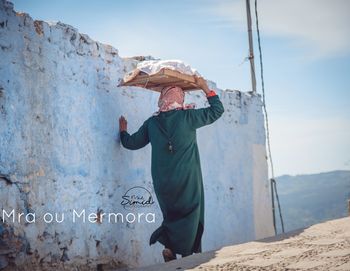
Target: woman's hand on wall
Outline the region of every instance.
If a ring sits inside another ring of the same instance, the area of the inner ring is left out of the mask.
[[[127,131],[127,120],[123,117],[125,116],[121,116],[119,119],[119,130],[120,132],[125,131]]]

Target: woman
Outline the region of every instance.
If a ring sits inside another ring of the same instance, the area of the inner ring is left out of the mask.
[[[163,88],[158,102],[159,111],[145,121],[138,131],[131,135],[127,131],[127,122],[122,115],[119,120],[121,142],[124,147],[131,150],[139,149],[145,146],[150,142],[152,146],[152,160],[151,171],[154,189],[163,215],[163,221],[160,227],[154,231],[150,238],[150,245],[158,241],[165,246],[163,256],[165,261],[176,259],[176,254],[180,254],[184,257],[201,251],[201,240],[204,228],[204,194],[200,161],[196,137],[196,129],[214,122],[223,114],[224,108],[218,96],[214,91],[209,89],[205,80],[201,77],[197,77],[198,86],[204,91],[211,107],[197,109],[189,108],[183,104],[185,94],[181,88],[173,86]]]

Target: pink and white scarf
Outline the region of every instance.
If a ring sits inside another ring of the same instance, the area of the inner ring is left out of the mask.
[[[187,109],[191,109],[195,108],[195,104],[193,103],[188,104],[184,104],[184,100],[185,94],[181,87],[175,86],[171,86],[167,87],[164,87],[161,91],[161,93],[158,102],[159,110],[152,115],[158,115],[159,113],[176,109],[177,110],[182,109],[186,110]]]

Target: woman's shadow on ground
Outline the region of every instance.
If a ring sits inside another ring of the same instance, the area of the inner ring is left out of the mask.
[[[226,260],[227,262],[232,261],[235,256],[236,250],[234,247],[249,243],[243,243],[241,244],[237,244],[230,246],[226,246],[220,249],[201,253],[196,254],[176,260],[168,262],[163,264],[159,264],[133,269],[125,269],[123,270],[136,271],[161,271],[165,270],[170,271],[178,271],[185,270],[197,267],[206,263],[211,266],[218,264],[224,264]],[[259,243],[268,243],[280,241],[296,236],[303,232],[306,229],[304,228],[285,233],[253,241],[256,244],[251,246],[255,247],[259,247]],[[247,249],[242,247],[241,250]],[[228,257],[223,256],[224,254]]]

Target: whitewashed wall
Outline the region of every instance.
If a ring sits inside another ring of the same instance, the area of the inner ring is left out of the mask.
[[[144,218],[138,223],[108,223],[72,222],[71,215],[73,210],[91,212],[119,212],[125,215],[131,211],[123,209],[121,203],[123,194],[130,188],[138,185],[149,189],[156,200],[153,190],[150,168],[150,145],[138,151],[130,151],[121,147],[118,132],[118,119],[121,114],[125,115],[129,123],[129,132],[135,132],[139,127],[157,108],[158,93],[138,88],[118,88],[117,84],[127,70],[131,69],[137,61],[133,59],[123,59],[113,47],[94,41],[71,26],[61,23],[51,24],[35,21],[27,14],[16,14],[11,3],[0,0],[0,212],[0,221],[0,267],[33,263],[49,266],[71,266],[84,264],[93,268],[96,264],[112,263],[139,266],[161,262],[161,245],[148,246],[149,236],[163,220],[156,201],[151,207],[139,208],[132,212],[155,213],[155,223],[147,223]],[[203,250],[212,250],[228,244],[239,243],[273,235],[271,204],[267,172],[263,118],[261,96],[235,91],[224,91],[217,89],[225,108],[225,113],[215,124],[197,130],[205,186],[206,214]],[[11,217],[3,217],[2,210],[37,214],[35,223],[11,221]],[[62,223],[45,223],[41,217],[47,212],[67,215]],[[196,102],[199,107],[208,105],[200,90],[187,95],[186,100]],[[210,87],[217,88],[212,82]]]

